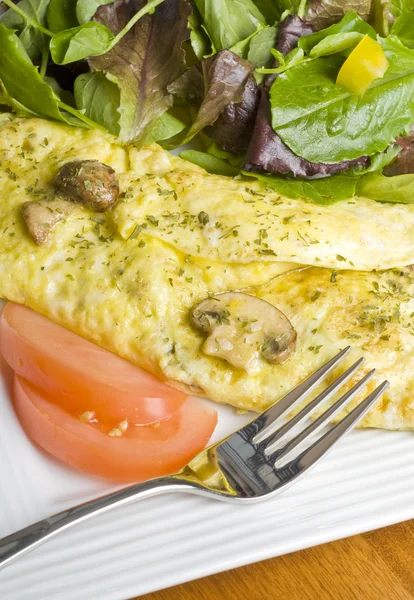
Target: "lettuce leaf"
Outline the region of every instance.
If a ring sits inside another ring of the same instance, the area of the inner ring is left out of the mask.
[[[322,58],[294,67],[277,78],[271,89],[272,123],[274,129],[293,152],[309,161],[332,163],[356,159],[362,155],[370,155],[384,151],[397,136],[407,134],[414,120],[414,51],[405,47],[394,35],[380,40],[389,62],[389,67],[383,79],[377,79],[363,96],[357,97],[335,85],[337,74],[344,59],[339,56]]]
[[[304,22],[303,20],[296,16],[288,16],[283,22],[279,24],[278,32],[277,47],[278,52],[286,56],[291,51],[297,47],[299,40],[313,33],[313,27],[309,24]]]
[[[392,176],[404,174],[414,174],[414,128],[409,136],[400,137],[396,139],[397,144],[401,149],[401,150],[393,162],[384,168],[383,173],[387,176]]]
[[[186,0],[166,0],[158,6],[153,14],[148,14],[141,18],[113,49],[103,55],[88,59],[92,71],[104,72],[107,78],[118,86],[120,93],[119,141],[123,143],[132,142],[141,145],[153,127],[172,104],[172,96],[166,88],[185,71],[184,53],[182,47],[183,42],[189,39],[188,19],[191,13],[191,7]],[[116,0],[114,3],[100,7],[95,15],[95,20],[109,28],[116,35],[127,24],[134,14],[145,6],[145,0],[132,0],[128,3],[121,0]]]
[[[356,33],[367,34],[374,39],[376,39],[376,31],[355,12],[351,11],[345,15],[341,21],[322,30],[300,38],[298,42],[298,47],[303,49],[306,54],[309,54],[314,47],[327,37],[335,34],[348,33]]]
[[[286,179],[279,177],[244,172],[248,176],[254,177],[259,180],[272,190],[288,198],[295,199],[305,199],[321,205],[327,205],[332,204],[338,201],[351,199],[355,196],[357,184],[357,179],[343,175],[338,175],[314,180]]]
[[[59,65],[63,65],[83,60],[88,57],[98,56],[107,53],[120,43],[125,36],[134,26],[141,19],[146,15],[154,13],[155,8],[166,0],[148,0],[148,2],[140,9],[133,12],[130,20],[126,22],[124,26],[115,37],[109,28],[101,23],[95,21],[91,21],[81,25],[59,31],[53,36],[50,42],[50,49],[52,58],[55,63]]]
[[[240,152],[248,148],[255,123],[256,114],[259,104],[260,94],[259,89],[253,77],[251,75],[247,80],[240,101],[227,104],[213,125],[205,128],[206,134],[216,141],[219,147],[231,152],[236,153]]]
[[[341,20],[343,16],[351,11],[356,12],[363,20],[368,20],[371,14],[372,4],[372,0],[312,0],[307,3],[304,20],[312,24],[316,32],[321,30]]]
[[[272,173],[286,175],[292,175],[296,177],[312,177],[316,175],[325,176],[347,170],[359,164],[364,168],[368,166],[369,160],[365,155],[353,161],[343,161],[331,164],[307,161],[290,150],[279,136],[273,130],[270,123],[271,116],[269,99],[266,91],[262,91],[260,103],[253,133],[246,157],[245,170],[254,173]]]
[[[271,116],[268,89],[271,85],[276,75],[267,76],[261,95],[259,107],[253,132],[246,157],[244,167],[247,172],[270,173],[307,177],[317,175],[327,175],[346,170],[357,164],[367,167],[367,157],[362,157],[355,161],[344,161],[334,164],[313,163],[302,158],[290,150],[271,126]],[[277,50],[281,58],[295,48],[299,40],[304,40],[306,35],[312,34],[312,27],[296,16],[289,16],[279,27]]]
[[[380,202],[410,204],[414,204],[414,174],[406,174],[389,177],[377,172],[367,174],[358,181],[357,194]]]
[[[403,14],[408,13],[414,11],[414,0],[391,0],[390,4],[390,8],[391,16],[395,19]]]
[[[401,42],[406,46],[410,48],[414,48],[414,12],[410,12],[412,13],[405,14],[398,17],[391,29],[391,34],[398,36]]]
[[[208,153],[194,150],[185,150],[180,153],[180,157],[205,169],[207,172],[219,175],[232,177],[239,174],[239,169],[230,165],[228,162]]]
[[[215,139],[223,148],[236,151],[240,149],[240,143],[248,144],[242,140],[250,137],[251,132],[257,107],[258,92],[256,84],[251,76],[254,70],[254,65],[228,50],[224,50],[213,56],[201,62],[204,84],[204,90],[203,99],[194,122],[189,131],[183,143],[186,143],[206,127],[214,124],[220,117],[220,121],[217,127],[210,129],[206,133]]]

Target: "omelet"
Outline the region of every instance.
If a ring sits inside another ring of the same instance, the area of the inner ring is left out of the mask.
[[[4,115],[0,129],[0,182],[3,194],[0,210],[0,296],[27,305],[58,323],[146,369],[175,386],[242,409],[263,410],[346,345],[354,346],[349,361],[365,355],[367,370],[376,366],[378,374],[370,386],[386,378],[392,383],[388,392],[365,419],[363,425],[393,429],[414,429],[413,379],[414,365],[414,273],[403,265],[414,263],[413,234],[414,208],[389,206],[358,199],[325,207],[283,199],[259,184],[212,176],[153,145],[142,150],[118,146],[111,136],[36,119],[22,119]],[[241,291],[276,306],[289,320],[297,334],[296,349],[283,364],[264,362],[253,372],[235,367],[227,360],[204,353],[205,335],[193,326],[190,315],[194,305],[220,292]],[[45,244],[35,246],[21,217],[21,204],[51,193],[51,182],[62,165],[73,160],[97,160],[115,169],[122,195],[113,209],[100,214],[79,206],[51,231]],[[343,230],[344,214],[353,227]]]
[[[327,206],[320,206],[311,202],[284,198],[266,188],[265,184],[247,179],[233,179],[207,174],[200,167],[164,153],[165,170],[160,169],[155,176],[135,179],[126,177],[124,181],[133,192],[127,193],[117,204],[113,212],[114,223],[119,233],[127,240],[136,227],[145,228],[146,234],[166,242],[186,253],[214,260],[242,263],[259,260],[263,262],[291,262],[329,268],[364,270],[384,269],[412,264],[414,256],[414,205],[382,204],[366,198],[354,198]]]

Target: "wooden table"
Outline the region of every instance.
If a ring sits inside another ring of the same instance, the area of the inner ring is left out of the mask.
[[[364,534],[237,569],[141,597],[140,600],[323,600],[414,600],[414,520],[394,526]]]

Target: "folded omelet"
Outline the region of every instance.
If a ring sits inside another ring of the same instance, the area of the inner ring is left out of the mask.
[[[414,322],[414,273],[404,266],[414,263],[414,207],[410,205],[384,205],[360,197],[326,207],[282,198],[258,182],[213,176],[154,145],[142,150],[117,145],[111,136],[36,119],[0,116],[0,182],[3,196],[0,206],[0,296],[25,305],[172,383],[193,393],[245,409],[263,410],[349,343],[354,347],[349,360],[366,356],[366,370],[376,366],[378,374],[369,387],[386,378],[392,383],[388,392],[365,419],[363,425],[396,429],[414,429]],[[204,353],[205,336],[191,323],[190,312],[195,305],[215,293],[240,290],[278,307],[290,321],[297,333],[296,350],[280,365],[264,361],[253,371],[235,367],[227,360]],[[45,244],[36,246],[28,234],[21,215],[22,204],[51,194],[53,180],[60,167],[72,160],[92,159],[114,167],[122,192],[114,209],[98,214],[80,206],[52,230]]]

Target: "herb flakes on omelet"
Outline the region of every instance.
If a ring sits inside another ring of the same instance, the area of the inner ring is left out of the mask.
[[[364,425],[394,429],[414,429],[413,387],[414,357],[414,274],[402,264],[414,263],[413,231],[414,207],[385,206],[360,200],[357,205],[347,202],[325,207],[287,200],[268,191],[261,183],[249,184],[247,192],[245,182],[212,176],[169,155],[156,145],[140,150],[118,146],[111,136],[36,119],[20,119],[2,115],[0,133],[0,181],[4,195],[0,208],[0,296],[27,306],[181,388],[242,409],[264,410],[343,347],[352,343],[351,361],[365,355],[367,369],[378,368],[372,386],[387,377],[392,387],[364,420]],[[296,349],[284,364],[263,363],[252,375],[222,359],[204,354],[205,335],[191,326],[191,309],[211,295],[240,290],[276,306],[289,320],[297,334]],[[37,247],[29,236],[21,216],[21,205],[49,193],[51,184],[63,164],[76,160],[97,160],[115,169],[119,181],[121,199],[112,211],[100,215],[80,205],[52,231],[46,243]],[[214,245],[207,227],[219,222]],[[311,241],[317,237],[323,250],[318,257]],[[256,251],[275,248],[275,254]],[[390,266],[392,270],[372,271]]]

